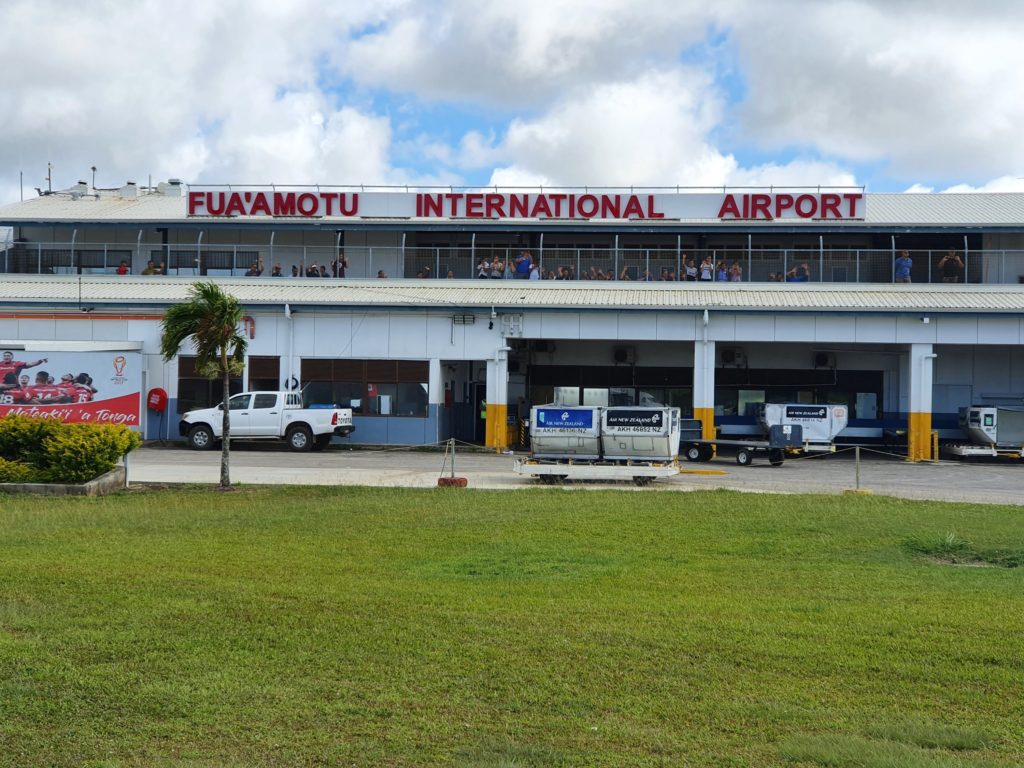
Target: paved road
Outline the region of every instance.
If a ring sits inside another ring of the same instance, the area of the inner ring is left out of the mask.
[[[442,468],[443,454],[419,449],[350,450],[334,448],[324,452],[299,454],[263,445],[235,446],[231,458],[232,481],[241,484],[366,485],[397,487],[435,487]],[[865,454],[860,466],[860,487],[878,494],[909,498],[1013,504],[1021,504],[1024,493],[1024,463],[973,463],[948,462],[912,464],[897,458]],[[851,452],[836,455],[787,460],[782,467],[771,467],[761,458],[753,466],[741,467],[725,457],[702,465],[683,462],[681,475],[656,482],[646,490],[675,491],[723,488],[754,492],[838,494],[855,487],[856,468]],[[203,452],[154,446],[141,448],[130,455],[129,481],[143,483],[216,483],[219,479],[219,452]],[[513,473],[514,456],[462,451],[456,455],[456,474],[467,478],[471,488],[511,489],[536,487],[536,481]],[[630,483],[570,483],[567,488],[634,488]]]

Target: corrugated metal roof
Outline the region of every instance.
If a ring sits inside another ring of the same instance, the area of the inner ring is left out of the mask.
[[[363,224],[390,222],[396,226],[425,229],[454,222],[482,227],[501,224],[507,227],[614,226],[623,227],[623,222],[590,222],[573,220],[405,219],[396,220],[326,217],[312,220],[301,217],[282,219],[238,216],[228,219],[186,217],[186,198],[159,194],[145,194],[135,198],[123,198],[106,193],[99,198],[87,195],[74,199],[70,195],[61,193],[42,196],[26,201],[0,207],[0,224],[16,224],[20,222],[79,222],[106,223],[129,222],[211,223],[220,226],[259,224],[265,226],[342,224],[355,228]],[[777,226],[838,226],[854,228],[862,226],[1009,226],[1024,227],[1024,193],[911,193],[907,194],[867,193],[866,198],[866,217],[863,221],[829,222],[802,220],[721,222],[717,219],[647,220],[635,222],[646,227],[670,227],[674,225],[741,226],[755,228]]]
[[[866,224],[980,226],[1001,226],[1024,225],[1024,193],[953,193],[925,194],[921,193],[891,194],[869,194]]]
[[[65,194],[54,194],[39,197],[22,202],[0,207],[0,221],[15,223],[19,221],[91,222],[146,221],[182,221],[187,220],[185,198],[151,194],[135,198],[83,196],[77,199]]]
[[[260,306],[311,305],[323,307],[442,308],[446,310],[482,308],[637,310],[641,309],[674,310],[730,309],[739,311],[940,312],[968,312],[999,314],[1024,312],[1024,286],[995,285],[783,284],[618,283],[444,280],[336,280],[253,278],[218,278],[213,280],[252,310]],[[0,304],[9,307],[68,308],[79,304],[99,308],[159,308],[186,300],[194,278],[167,277],[67,276],[10,275],[0,282]]]

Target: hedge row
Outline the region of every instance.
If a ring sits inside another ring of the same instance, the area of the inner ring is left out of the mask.
[[[71,424],[45,419],[34,419],[26,416],[8,415],[0,419],[0,482],[42,482],[79,483],[91,480],[111,470],[124,455],[139,446],[141,441],[138,435],[123,425]]]

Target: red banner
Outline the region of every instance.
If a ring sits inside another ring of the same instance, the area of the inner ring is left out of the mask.
[[[29,404],[0,405],[0,418],[9,414],[29,416],[33,418],[56,419],[66,422],[79,423],[120,424],[135,428],[141,424],[139,419],[141,400],[141,392],[135,392],[118,397],[91,402],[41,405]]]

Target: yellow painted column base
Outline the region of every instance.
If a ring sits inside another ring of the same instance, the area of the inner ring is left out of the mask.
[[[506,448],[509,446],[514,446],[518,445],[519,437],[519,430],[518,425],[514,424],[506,425],[506,440],[505,444]]]
[[[710,440],[716,438],[717,434],[714,422],[714,407],[709,408],[694,408],[694,418],[701,420],[702,428],[702,439]],[[712,455],[717,455],[717,450],[716,446],[712,446]]]
[[[709,408],[694,408],[694,418],[702,421],[702,439],[713,439],[717,436],[714,421],[714,407]]]
[[[485,438],[485,445],[499,451],[506,450],[508,443],[507,416],[508,410],[507,404],[495,404],[487,403],[487,410]]]
[[[932,413],[910,413],[908,417],[908,430],[907,439],[908,451],[907,460],[912,461],[928,461],[933,459],[932,451],[933,441],[931,425]]]

